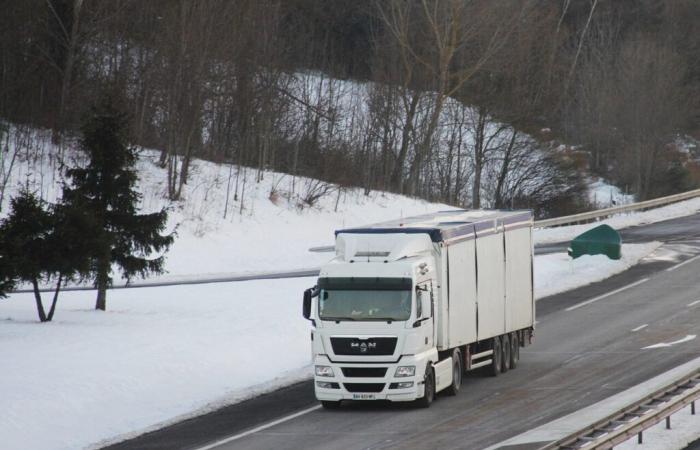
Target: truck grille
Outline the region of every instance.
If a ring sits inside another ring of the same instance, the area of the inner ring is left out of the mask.
[[[381,392],[384,388],[385,384],[381,383],[344,383],[345,389],[350,392],[357,393],[363,392],[366,393],[376,393]]]
[[[374,356],[389,355],[393,355],[396,345],[397,337],[376,337],[364,339],[339,337],[331,337],[330,339],[333,350],[336,355],[370,355]]]
[[[368,368],[362,367],[342,367],[341,369],[345,377],[378,377],[380,378],[385,376],[387,368],[376,368],[372,367]]]

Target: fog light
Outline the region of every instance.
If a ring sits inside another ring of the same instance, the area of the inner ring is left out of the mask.
[[[415,375],[415,366],[400,366],[396,368],[395,377],[410,377]]]
[[[317,381],[316,384],[319,388],[328,389],[339,389],[339,387],[338,383],[319,381]]]
[[[315,368],[315,372],[316,376],[325,377],[334,377],[334,373],[331,367],[329,366],[324,366],[316,365]]]

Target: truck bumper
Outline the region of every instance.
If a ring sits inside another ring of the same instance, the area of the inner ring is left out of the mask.
[[[350,363],[332,363],[326,356],[320,355],[315,357],[313,364],[332,367],[334,377],[326,377],[314,376],[315,395],[318,400],[327,401],[354,400],[364,401],[371,400],[386,400],[398,402],[415,400],[424,396],[424,386],[423,381],[426,365],[429,361],[428,355],[404,356],[398,363],[374,364]],[[415,366],[415,375],[408,377],[394,377],[398,366]],[[365,376],[367,370],[374,371],[373,376]],[[386,369],[382,375],[376,372],[381,372]]]

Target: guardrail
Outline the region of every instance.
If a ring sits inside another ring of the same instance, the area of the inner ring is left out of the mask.
[[[666,428],[671,428],[671,415],[688,405],[691,405],[691,414],[695,415],[695,403],[700,397],[700,369],[691,374],[659,390],[597,422],[543,447],[538,450],[581,449],[610,449],[636,436],[639,444],[643,443],[643,431],[666,419]]]
[[[659,198],[636,203],[618,206],[572,215],[535,221],[534,226],[537,228],[542,228],[588,222],[597,219],[608,217],[617,214],[647,209],[665,205],[693,198],[700,197],[700,189],[695,190]]]

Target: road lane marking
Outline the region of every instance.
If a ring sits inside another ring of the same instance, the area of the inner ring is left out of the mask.
[[[647,349],[664,348],[668,347],[693,340],[696,338],[696,335],[687,335],[687,336],[679,340],[667,343],[660,343],[641,348],[643,349]]]
[[[293,419],[309,413],[319,409],[323,406],[317,405],[312,407],[311,407],[273,421],[249,430],[220,440],[202,447],[197,448],[196,450],[209,450],[228,443],[258,432]]]
[[[700,254],[696,256],[691,258],[678,264],[667,269],[665,270],[668,272],[675,270],[680,267],[690,263],[700,258]]]
[[[687,305],[688,307],[692,307],[698,304],[700,304],[700,300],[699,300],[692,302]]]
[[[640,330],[645,328],[649,325],[647,324],[643,324],[631,330],[633,332],[640,331]]]
[[[577,304],[565,309],[567,311],[572,311],[584,306],[586,306],[593,303],[631,288],[639,285],[649,280],[649,278],[644,278],[628,285],[622,287],[615,290],[588,300]]]

